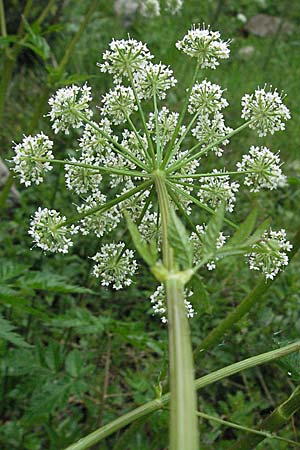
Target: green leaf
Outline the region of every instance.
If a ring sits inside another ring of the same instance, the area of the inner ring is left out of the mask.
[[[19,334],[14,331],[16,327],[9,321],[6,318],[5,320],[1,314],[0,317],[0,339],[2,339],[11,343],[18,347],[28,348],[33,347],[25,341]]]
[[[28,270],[29,266],[24,264],[20,264],[13,261],[7,260],[3,260],[1,261],[0,272],[0,283],[11,279],[19,276],[23,274]]]
[[[175,259],[179,266],[184,270],[188,269],[192,267],[193,259],[193,247],[191,242],[188,236],[185,228],[183,224],[176,214],[173,208],[171,210],[169,226],[168,231],[168,237],[169,243],[173,249],[174,253]]]
[[[271,223],[271,219],[269,218],[262,222],[262,223],[249,238],[249,239],[246,240],[245,245],[252,245],[261,239],[262,236],[265,231],[269,228]]]
[[[24,285],[28,288],[39,290],[44,290],[48,292],[65,293],[84,293],[92,295],[98,295],[90,289],[75,285],[69,284],[65,278],[50,272],[34,272],[32,271],[18,281],[19,284]]]
[[[127,213],[126,212],[125,216],[127,223],[128,228],[134,244],[136,249],[147,264],[151,267],[155,265],[157,258],[156,252],[154,249],[153,245],[148,245],[142,238],[141,234],[138,229],[138,228],[133,222]]]
[[[249,237],[253,230],[257,219],[258,210],[255,207],[247,217],[244,222],[240,225],[238,229],[234,234],[230,240],[230,244],[231,246],[242,243],[243,242]]]
[[[27,21],[25,19],[25,28],[27,32],[27,38],[25,42],[20,42],[22,46],[29,48],[40,57],[44,60],[47,60],[50,56],[50,48],[46,40],[40,33],[39,27],[37,26],[31,27]]]
[[[224,205],[220,205],[210,220],[207,226],[205,234],[203,235],[202,242],[203,246],[202,249],[203,255],[203,259],[210,258],[216,253],[216,243],[219,236],[220,230],[221,232],[224,216],[225,210]]]

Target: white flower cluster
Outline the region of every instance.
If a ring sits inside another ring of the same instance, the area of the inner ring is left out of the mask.
[[[151,18],[160,16],[161,12],[161,6],[159,0],[139,0],[139,4],[140,8],[139,8],[141,15],[147,18]],[[173,15],[177,14],[181,11],[183,4],[183,0],[166,0],[165,3],[165,10]]]
[[[175,112],[170,112],[167,107],[163,106],[161,110],[158,113],[157,117],[158,127],[158,131],[156,128],[155,113],[149,113],[149,120],[147,126],[150,131],[153,135],[154,142],[160,141],[160,145],[164,146],[171,140],[173,132],[174,132],[179,118],[179,114]]]
[[[127,40],[122,39],[117,41],[113,39],[109,45],[110,49],[105,52],[102,57],[104,62],[102,64],[98,64],[102,72],[107,72],[113,75],[115,82],[119,83],[123,77],[127,78],[132,76],[133,73],[142,72],[146,64],[154,57],[149,51],[146,45],[129,37]]]
[[[220,112],[216,112],[210,119],[208,116],[201,116],[199,117],[195,127],[192,130],[192,134],[200,143],[204,142],[200,148],[205,149],[207,146],[216,142],[223,138],[222,143],[214,146],[209,150],[214,152],[216,156],[221,157],[224,151],[223,147],[229,143],[229,139],[224,137],[229,134],[233,129],[225,125],[224,116]]]
[[[30,223],[29,233],[32,237],[35,244],[42,249],[46,251],[55,252],[67,253],[69,249],[73,244],[70,236],[77,231],[74,227],[69,228],[63,224],[66,222],[66,217],[61,215],[55,210],[50,210],[46,208],[38,208],[33,217]]]
[[[166,91],[175,86],[177,80],[173,76],[173,71],[168,67],[161,63],[157,64],[149,63],[142,72],[137,72],[135,78],[135,82],[137,87],[138,93],[140,99],[147,99],[151,98],[155,96],[160,99],[164,99],[166,96]]]
[[[226,99],[222,97],[223,91],[219,85],[210,82],[205,79],[200,83],[197,82],[193,87],[189,101],[188,111],[193,114],[198,113],[204,114],[215,113],[228,106],[228,103]]]
[[[65,175],[66,185],[68,189],[73,191],[79,195],[86,194],[97,190],[100,188],[100,184],[102,180],[102,176],[97,169],[101,164],[101,160],[96,158],[92,156],[81,156],[78,160],[74,157],[70,158],[70,162],[75,163],[85,164],[89,166],[95,166],[95,170],[89,167],[80,167],[73,165],[65,165]]]
[[[229,46],[229,41],[226,42],[221,40],[219,32],[211,31],[209,27],[205,28],[204,23],[203,26],[193,26],[184,37],[182,40],[176,43],[176,47],[188,55],[197,58],[201,68],[208,68],[215,69],[219,64],[219,59],[227,59],[230,53]]]
[[[255,270],[261,270],[265,275],[266,279],[273,279],[288,263],[288,259],[287,252],[291,251],[292,247],[289,241],[286,240],[286,233],[284,229],[277,232],[270,230],[265,232],[260,242],[253,245],[252,252],[248,255],[250,269]]]
[[[205,224],[201,225],[196,225],[196,229],[197,233],[193,232],[190,237],[193,244],[194,254],[194,263],[197,264],[201,259],[203,255],[203,243],[201,237],[205,235],[207,226]],[[226,242],[227,237],[221,231],[218,238],[216,242],[216,249],[222,248]],[[216,258],[208,262],[206,266],[209,271],[216,269],[216,261],[220,258]]]
[[[206,203],[214,209],[214,208],[218,207],[221,203],[225,203],[227,212],[232,212],[234,208],[236,197],[235,195],[239,188],[239,183],[235,182],[230,182],[230,177],[227,175],[217,175],[213,176],[200,178],[201,185],[199,190],[197,194],[201,202]],[[215,174],[222,174],[222,171],[219,171],[215,168],[212,173]]]
[[[43,132],[34,136],[24,136],[23,141],[18,144],[14,144],[14,150],[15,154],[11,161],[14,163],[14,172],[18,174],[20,178],[20,182],[24,184],[27,187],[33,183],[40,184],[44,179],[45,172],[52,170],[51,162],[43,161],[42,158],[52,160],[54,157],[52,151],[53,143]],[[41,157],[41,160],[37,159]]]
[[[150,300],[153,310],[153,314],[160,316],[162,323],[168,323],[167,314],[167,309],[165,301],[165,288],[163,284],[162,284],[157,287],[155,292],[150,296]],[[193,318],[196,313],[195,312],[193,306],[190,301],[185,298],[184,302],[186,310],[186,314],[188,318]],[[194,292],[185,290],[185,297],[190,297],[194,294],[192,293]]]
[[[102,237],[106,233],[113,231],[117,227],[120,222],[122,217],[120,212],[116,205],[109,210],[104,212],[100,210],[92,214],[90,214],[85,217],[80,221],[79,230],[83,235],[87,235],[93,232],[98,238]],[[95,192],[85,199],[84,203],[77,207],[78,213],[90,213],[93,209],[105,204],[107,200],[106,196],[98,191]]]
[[[85,84],[82,88],[75,85],[68,87],[59,89],[49,100],[48,102],[51,108],[48,115],[53,123],[52,125],[55,133],[62,131],[69,135],[69,128],[80,128],[84,123],[81,116],[83,114],[86,118],[90,119],[93,114],[89,106],[92,99],[91,92],[91,88]]]
[[[131,87],[126,87],[121,85],[117,85],[116,87],[103,96],[102,102],[103,100],[102,112],[104,115],[108,115],[112,122],[117,125],[126,122],[130,116],[134,111],[138,109],[137,105],[135,103],[135,98],[134,93]]]
[[[60,89],[49,100],[50,109],[49,116],[55,133],[61,131],[68,134],[72,128],[84,127],[78,145],[76,158],[72,155],[65,161],[54,160],[52,152],[53,143],[42,133],[24,138],[22,142],[14,145],[14,170],[26,186],[41,183],[52,162],[64,164],[66,187],[80,197],[76,216],[68,221],[56,211],[39,208],[31,222],[30,232],[36,245],[46,251],[66,253],[72,245],[71,235],[80,231],[83,235],[91,234],[100,238],[114,231],[119,224],[123,226],[126,213],[135,222],[144,241],[156,243],[158,252],[162,248],[161,215],[158,206],[156,178],[160,174],[166,183],[172,205],[187,215],[191,214],[193,204],[213,211],[223,202],[228,212],[233,211],[240,183],[230,180],[231,175],[242,177],[245,185],[255,192],[262,188],[275,189],[285,184],[278,152],[274,154],[266,147],[252,147],[237,165],[237,172],[232,173],[216,168],[210,173],[205,172],[203,159],[209,152],[221,156],[229,138],[242,129],[245,125],[234,130],[226,125],[222,112],[228,105],[222,88],[206,79],[199,81],[195,71],[194,84],[188,89],[183,113],[170,111],[163,103],[169,89],[177,84],[171,68],[161,63],[155,64],[146,45],[129,37],[128,39],[113,40],[104,55],[100,70],[113,75],[114,87],[103,96],[100,119],[92,121],[91,90],[86,84],[82,87],[72,86]],[[290,114],[276,90],[258,89],[253,95],[244,95],[242,116],[261,136],[282,129]],[[119,289],[132,283],[137,266],[132,250],[126,249],[123,242],[104,244],[94,258],[93,274],[101,279],[101,284]],[[176,45],[183,52],[197,59],[196,68],[216,68],[220,61],[229,57],[229,42],[222,41],[219,33],[203,26],[194,26]],[[287,258],[282,255],[289,246],[281,230],[280,235],[272,231],[253,247],[250,257],[251,268],[262,270],[269,278],[286,263]],[[191,236],[195,249],[195,265],[201,257],[202,237],[206,233],[206,225],[199,225]],[[154,309],[166,320],[163,286],[151,298]],[[147,116],[142,109],[142,101],[152,99],[153,109]],[[215,246],[220,249],[227,238],[221,233]],[[192,316],[194,311],[186,299],[187,315]],[[207,263],[208,270],[214,269],[217,258]],[[181,2],[165,1],[175,9]],[[185,123],[185,109],[193,116]],[[104,196],[101,185],[108,187]],[[134,120],[139,113],[140,118],[136,125]],[[76,222],[76,227],[67,225]]]
[[[117,290],[121,289],[126,286],[130,286],[132,283],[132,278],[137,269],[137,264],[134,258],[134,252],[131,250],[125,249],[125,242],[106,244],[101,247],[100,251],[92,258],[95,262],[93,269],[93,275],[98,278],[101,278],[101,286],[107,286],[112,285],[113,288]]]
[[[264,188],[272,190],[285,185],[286,183],[286,177],[282,174],[279,152],[277,154],[273,154],[267,147],[259,147],[251,146],[249,153],[242,156],[242,162],[237,163],[237,167],[238,171],[245,172],[250,171],[244,178],[244,184],[250,187],[250,192],[258,192],[259,190]]]
[[[242,118],[252,121],[249,126],[251,128],[256,130],[259,136],[265,136],[269,133],[274,134],[274,132],[286,129],[285,128],[285,122],[291,117],[289,109],[283,104],[281,95],[276,90],[272,91],[270,86],[268,91],[266,86],[263,88],[259,88],[252,94],[247,94],[242,97]]]

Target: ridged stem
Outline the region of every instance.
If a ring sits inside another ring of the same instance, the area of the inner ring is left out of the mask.
[[[98,443],[118,430],[123,428],[129,424],[153,412],[164,408],[170,401],[170,393],[168,393],[159,398],[148,402],[114,420],[69,446],[64,450],[85,450]],[[248,358],[218,370],[202,377],[194,381],[194,387],[196,390],[201,389],[211,384],[233,375],[249,368],[268,363],[279,358],[300,350],[300,341],[284,347],[268,352]]]
[[[169,446],[170,450],[199,450],[196,409],[196,394],[194,384],[194,372],[191,339],[189,325],[184,300],[184,284],[175,277],[175,265],[173,251],[168,240],[168,232],[170,213],[170,206],[169,197],[166,186],[163,173],[158,171],[154,178],[158,198],[162,228],[162,238],[163,260],[165,266],[168,270],[169,276],[165,284],[168,314],[169,352],[169,365],[170,387],[171,392],[170,409],[169,436],[170,434]]]

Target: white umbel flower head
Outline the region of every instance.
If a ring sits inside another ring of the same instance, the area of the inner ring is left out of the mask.
[[[125,87],[121,85],[117,85],[114,89],[109,91],[106,95],[103,96],[103,104],[102,111],[104,115],[108,115],[113,123],[117,125],[126,122],[127,118],[132,114],[132,112],[138,109],[137,105],[135,103],[135,99],[133,90],[129,87]]]
[[[63,224],[66,222],[66,217],[60,215],[60,213],[55,210],[50,210],[46,208],[38,208],[33,217],[30,223],[30,228],[28,232],[32,237],[35,244],[42,249],[46,251],[53,252],[67,253],[69,249],[73,244],[72,240],[70,238],[71,234],[77,231],[76,228],[69,228]]]
[[[151,98],[155,95],[160,99],[164,99],[166,96],[166,91],[175,86],[177,80],[173,76],[173,71],[168,67],[161,63],[155,64],[149,63],[142,72],[139,72],[135,78],[135,81],[137,85],[138,94],[140,99],[147,99]]]
[[[130,286],[132,283],[132,278],[136,272],[137,268],[137,264],[134,258],[134,251],[127,249],[125,251],[125,242],[106,244],[101,247],[100,251],[92,258],[95,262],[93,269],[93,275],[98,278],[101,278],[101,286],[107,286],[112,285],[113,289],[119,290],[126,286]]]
[[[140,11],[141,15],[147,18],[151,18],[158,17],[160,14],[160,5],[159,0],[140,0]]]
[[[245,176],[244,183],[245,185],[250,187],[250,192],[257,192],[261,189],[268,189],[272,190],[285,185],[286,183],[286,177],[284,176],[280,167],[281,165],[279,153],[275,154],[270,151],[267,147],[258,147],[252,146],[248,154],[242,156],[242,162],[237,163],[237,170],[242,172],[247,171],[252,171]]]
[[[113,75],[115,82],[120,83],[123,77],[131,77],[134,73],[142,71],[145,66],[153,57],[144,43],[135,40],[129,37],[127,40],[115,40],[113,39],[109,45],[110,49],[103,54],[103,58],[104,62],[102,64],[98,64],[102,72],[107,72]]]
[[[270,230],[265,232],[261,241],[252,246],[252,252],[245,256],[248,256],[250,269],[262,271],[267,279],[273,279],[288,263],[288,258],[287,253],[292,250],[292,245],[286,239],[286,233],[284,229],[277,232]]]
[[[192,130],[193,135],[199,142],[203,142],[203,145],[200,147],[203,149],[229,134],[233,129],[225,125],[224,116],[218,111],[212,118],[207,115],[200,116],[197,121],[196,126]],[[221,144],[217,145],[209,150],[212,151],[219,157],[221,157],[223,153],[223,147],[229,143],[229,139],[224,139]]]
[[[102,176],[99,171],[96,171],[97,167],[101,166],[101,161],[93,156],[82,156],[78,161],[75,157],[70,158],[70,162],[95,166],[95,171],[91,168],[87,167],[83,167],[72,165],[66,165],[65,170],[65,177],[66,185],[68,189],[73,191],[79,195],[86,194],[95,190],[99,190],[100,184],[102,180]]]
[[[196,113],[207,114],[216,112],[228,106],[228,103],[226,99],[222,97],[223,91],[220,86],[204,79],[201,83],[197,83],[193,86],[191,94],[189,101],[188,111],[193,114]]]
[[[163,284],[162,284],[157,287],[155,292],[150,296],[150,301],[152,305],[153,311],[154,314],[160,316],[162,323],[168,323],[167,314],[166,299],[165,288]],[[184,300],[186,311],[186,316],[189,318],[193,318],[195,314],[196,314],[192,305],[186,298]],[[190,297],[193,295],[193,292],[185,289],[185,297]]]
[[[196,225],[196,229],[197,233],[192,231],[190,238],[193,244],[194,254],[194,264],[199,263],[203,255],[203,243],[201,239],[203,235],[203,238],[206,234],[207,224],[201,225]],[[221,231],[216,241],[216,249],[222,248],[226,242],[227,237]],[[216,269],[216,261],[220,258],[216,258],[208,262],[206,266],[209,271]]]
[[[111,144],[105,136],[99,131],[95,127],[99,127],[103,132],[109,136],[112,136],[112,131],[110,126],[110,122],[107,118],[103,118],[99,123],[93,122],[94,126],[87,124],[84,129],[82,136],[79,140],[79,146],[83,156],[94,156],[101,157],[106,151],[106,150],[111,148]],[[115,140],[118,138],[114,136]]]
[[[45,172],[52,170],[51,162],[40,161],[36,158],[44,158],[52,160],[54,157],[52,152],[53,142],[42,132],[34,136],[24,136],[23,141],[18,144],[14,144],[14,148],[15,156],[11,159],[15,165],[13,169],[15,173],[19,175],[21,183],[25,184],[26,187],[30,186],[32,183],[39,184],[43,181]]]
[[[106,233],[110,232],[117,227],[122,217],[122,216],[116,205],[107,211],[102,211],[100,210],[88,215],[81,220],[79,227],[80,232],[84,235],[88,235],[90,233],[94,233],[98,238],[102,237]],[[90,212],[94,209],[99,207],[103,205],[104,206],[107,200],[105,195],[99,192],[95,192],[86,198],[83,204],[77,207],[77,211],[81,214],[81,213]]]
[[[225,207],[228,212],[232,212],[233,211],[236,199],[235,193],[238,192],[239,187],[239,183],[235,182],[230,182],[230,177],[227,175],[220,175],[216,176],[204,177],[199,180],[202,184],[197,194],[201,202],[207,204],[213,208],[218,207],[221,203],[225,202]],[[212,173],[215,174],[220,174],[223,172],[214,169]]]
[[[269,133],[273,135],[275,131],[285,130],[285,122],[291,117],[289,109],[283,104],[282,97],[276,90],[272,91],[270,86],[268,91],[266,84],[263,88],[259,88],[252,94],[245,94],[242,99],[242,113],[241,117],[247,120],[253,120],[249,127],[255,129],[260,137],[265,136]]]
[[[70,128],[78,128],[82,126],[84,122],[80,116],[82,113],[86,118],[90,119],[93,114],[89,106],[92,99],[91,92],[91,88],[86,84],[82,87],[74,85],[60,89],[50,98],[48,102],[51,108],[48,114],[50,118],[55,134],[62,130],[68,135]]]
[[[200,64],[200,68],[208,68],[215,69],[219,64],[219,59],[227,59],[230,53],[229,46],[229,41],[225,42],[220,39],[220,33],[218,32],[211,31],[209,26],[206,29],[204,23],[203,26],[193,26],[183,38],[182,40],[176,43],[176,47],[188,55],[197,58]]]
[[[163,146],[168,143],[171,139],[177,124],[179,116],[178,112],[170,112],[168,108],[164,106],[159,112],[157,117],[158,125],[158,133],[161,145]],[[149,120],[147,126],[149,130],[153,133],[153,138],[156,143],[157,139],[156,128],[155,114],[150,112],[149,116]]]
[[[183,0],[166,0],[165,4],[166,10],[172,14],[173,15],[177,14],[181,11],[183,4]]]

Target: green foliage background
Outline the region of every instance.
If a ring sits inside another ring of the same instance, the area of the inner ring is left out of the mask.
[[[4,450],[62,449],[81,437],[125,412],[167,390],[167,330],[153,315],[148,298],[157,285],[145,269],[141,269],[134,285],[121,293],[102,288],[90,275],[91,263],[89,257],[97,251],[100,241],[82,237],[68,256],[45,255],[33,247],[27,232],[29,217],[39,205],[56,208],[67,214],[72,212],[74,200],[64,188],[63,176],[59,168],[52,172],[46,184],[25,190],[20,185],[20,205],[12,205],[9,200],[0,212],[0,379],[1,413],[0,448]],[[93,87],[95,106],[100,103],[100,96],[110,87],[110,80],[95,67],[111,39],[130,36],[147,42],[157,59],[171,65],[179,82],[168,97],[171,109],[178,109],[192,71],[190,61],[175,49],[174,44],[193,23],[204,22],[221,31],[223,38],[232,38],[231,58],[216,70],[202,74],[227,89],[226,96],[230,103],[225,113],[228,124],[235,128],[240,122],[240,98],[266,82],[287,93],[286,103],[293,113],[285,132],[259,139],[250,129],[234,138],[224,153],[225,165],[231,168],[250,145],[266,145],[276,152],[280,148],[285,172],[289,177],[289,187],[278,191],[256,194],[240,191],[233,220],[240,223],[252,208],[258,207],[260,220],[271,216],[273,229],[286,228],[290,238],[299,227],[300,105],[300,9],[297,1],[265,0],[242,0],[212,1],[185,0],[182,14],[146,20],[136,16],[126,28],[123,19],[115,14],[112,3],[99,0],[66,65],[61,71],[56,70],[66,47],[79,28],[84,15],[92,2],[63,1],[54,2],[41,26],[32,25],[47,2],[35,2],[28,18],[28,46],[22,46],[9,88],[1,135],[1,155],[4,160],[11,157],[11,140],[19,141],[23,133],[44,131],[51,133],[45,114],[48,107],[40,100],[64,84],[88,80]],[[268,292],[266,300],[234,327],[217,347],[200,355],[196,362],[196,375],[200,376],[226,365],[299,338],[300,326],[299,314],[300,264],[297,255],[289,268]],[[199,402],[201,410],[252,427],[290,394],[300,381],[299,357],[286,360],[240,374],[201,391]],[[203,272],[201,287],[192,299],[197,315],[191,322],[193,341],[196,346],[253,287],[261,277],[249,271],[241,258],[231,258],[219,263],[216,272]],[[94,448],[105,449],[163,450],[167,447],[167,410],[154,414],[113,435]],[[262,38],[247,33],[237,16],[240,12],[248,18],[258,13],[280,16],[294,25],[294,32]],[[209,422],[201,422],[203,449],[229,449],[239,433]],[[15,0],[6,5],[7,35],[15,35],[25,2]],[[76,133],[69,137],[57,136],[56,151],[59,156],[74,152]],[[280,435],[296,440],[299,415]],[[287,445],[266,439],[257,449],[288,449]],[[240,48],[253,45],[254,53],[248,58],[241,56]],[[202,211],[195,213],[194,223],[206,221],[207,217]],[[1,39],[2,60],[7,50],[7,39]],[[216,159],[211,157],[208,169],[214,167]]]

